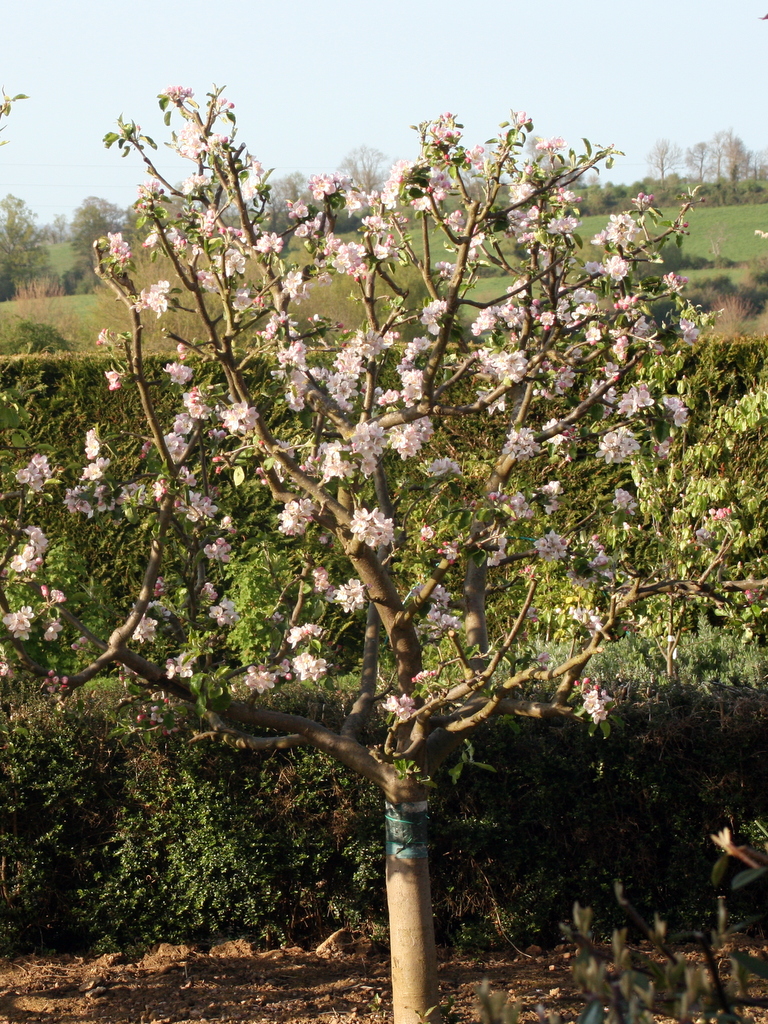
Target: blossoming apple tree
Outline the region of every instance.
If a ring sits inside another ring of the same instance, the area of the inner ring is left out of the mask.
[[[685,399],[664,389],[677,355],[696,342],[702,320],[683,303],[678,277],[653,273],[661,246],[684,230],[684,213],[667,223],[642,194],[586,245],[579,235],[578,192],[581,176],[612,157],[612,149],[569,151],[561,139],[539,139],[537,161],[522,155],[533,124],[518,112],[487,145],[468,147],[450,113],[420,126],[417,158],[396,163],[381,192],[369,194],[339,173],[310,178],[312,201],[289,204],[290,230],[268,232],[269,174],[238,138],[233,106],[215,89],[199,107],[188,88],[169,87],[159,96],[175,149],[192,171],[179,185],[163,177],[153,159],[154,142],[125,120],[105,142],[139,154],[148,172],[136,206],[157,279],[143,289],[135,283],[136,257],[119,233],[97,242],[98,271],[124,308],[125,332],[101,334],[113,357],[104,388],[137,388],[146,422],[144,437],[107,435],[97,422],[83,440],[81,471],[69,477],[48,454],[32,453],[20,467],[7,465],[1,593],[5,669],[35,674],[58,698],[109,672],[120,673],[137,699],[136,727],[169,730],[184,711],[201,733],[256,751],[310,744],[377,785],[386,799],[387,871],[395,1010],[398,1024],[436,1016],[438,999],[426,840],[427,795],[438,767],[475,731],[499,715],[562,719],[580,714],[606,730],[610,697],[579,682],[587,663],[646,599],[669,593],[698,597],[739,590],[715,526],[695,551],[687,578],[661,576],[641,529],[664,461],[674,460],[686,431]],[[87,611],[45,581],[48,538],[34,521],[39,498],[61,492],[73,517],[127,517],[150,538],[142,586],[103,636],[86,625]],[[278,691],[288,683],[335,688],[342,668],[331,640],[342,633],[358,681],[340,729],[282,709]],[[346,327],[313,314],[313,293],[341,276],[358,299],[360,324]],[[146,324],[159,321],[178,353],[158,379],[145,368],[143,338]],[[581,507],[574,471],[583,466],[603,486],[592,508]],[[672,296],[679,314],[662,324],[650,314],[653,300]],[[562,638],[572,641],[570,657],[558,660],[548,648]],[[357,219],[354,235],[334,231],[341,213]],[[74,637],[80,661],[73,672],[61,669]]]

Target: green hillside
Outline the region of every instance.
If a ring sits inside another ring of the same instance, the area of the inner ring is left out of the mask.
[[[54,274],[59,276],[71,269],[76,259],[70,242],[63,242],[47,246],[49,264]]]
[[[713,261],[718,258],[740,263],[768,255],[768,239],[763,239],[755,235],[755,229],[768,231],[768,204],[708,208],[704,205],[700,205],[691,210],[688,217],[690,235],[683,242],[683,252],[692,257],[699,257]],[[601,214],[584,218],[579,233],[586,243],[609,222],[609,215]],[[666,217],[674,217],[677,212],[674,208],[666,208],[662,211]]]

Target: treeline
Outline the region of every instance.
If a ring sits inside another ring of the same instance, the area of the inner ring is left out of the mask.
[[[578,190],[584,201],[579,206],[584,215],[608,213],[626,209],[629,201],[640,193],[653,194],[655,206],[675,205],[681,192],[693,186],[698,187],[698,194],[710,206],[750,205],[768,203],[768,147],[758,151],[749,149],[740,137],[730,129],[715,133],[710,140],[699,142],[685,149],[667,138],[658,139],[647,155],[649,175],[628,185],[600,182],[595,179]]]
[[[38,225],[36,215],[23,200],[9,193],[0,203],[0,302],[17,296],[35,298],[92,292],[98,283],[93,270],[92,242],[110,233],[121,232],[130,243],[137,243],[136,212],[132,207],[124,208],[100,197],[90,196],[75,210],[71,220],[61,213],[44,225]],[[287,231],[293,225],[289,219],[287,202],[302,198],[311,201],[306,174],[294,173],[271,179],[272,195],[266,211],[269,231]],[[339,165],[339,171],[352,177],[369,192],[382,188],[389,164],[384,152],[364,145],[351,150]],[[70,265],[60,273],[51,266],[49,247],[69,243],[71,250]],[[352,230],[359,220],[342,215],[335,228],[341,232]]]
[[[658,207],[677,206],[680,194],[695,186],[699,189],[697,194],[709,206],[755,205],[768,203],[768,180],[720,181],[701,183],[673,172],[663,182],[652,177],[646,177],[627,185],[593,180],[588,184],[580,185],[578,192],[582,200],[579,204],[580,212],[585,216],[614,213],[631,209],[630,201],[641,192],[654,197],[654,205]]]

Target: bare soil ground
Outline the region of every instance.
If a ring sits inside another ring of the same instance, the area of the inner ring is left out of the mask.
[[[276,1022],[346,1024],[383,1024],[392,1017],[387,955],[366,940],[331,942],[311,953],[295,947],[258,953],[247,941],[237,939],[204,951],[197,947],[162,944],[134,962],[119,953],[95,957],[64,955],[47,957],[29,956],[0,962],[0,1024],[54,1024],[205,1024],[209,1022]],[[494,990],[503,991],[524,1003],[523,1021],[537,1021],[535,1007],[540,1004],[559,1013],[564,1021],[573,1021],[585,1006],[571,979],[572,947],[561,946],[549,953],[530,946],[527,953],[464,955],[442,950],[440,969],[442,997],[454,1022],[478,1022],[475,993],[478,983],[487,978]],[[756,956],[768,958],[768,945],[744,940],[738,944]],[[759,1010],[753,1015],[760,1024],[768,1024],[768,1013]]]

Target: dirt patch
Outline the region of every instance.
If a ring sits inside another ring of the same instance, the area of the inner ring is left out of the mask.
[[[323,954],[292,948],[258,952],[245,940],[228,941],[205,951],[194,946],[161,944],[134,962],[117,953],[95,957],[25,957],[0,962],[0,1023],[18,1024],[97,1024],[205,1024],[209,1022],[289,1022],[312,1024],[326,1018],[330,1024],[382,1024],[392,1016],[388,957],[369,942],[339,934]],[[524,1002],[523,1020],[536,1021],[535,1007],[541,1003],[558,1012],[565,1021],[574,1021],[585,1005],[571,981],[572,949],[562,946],[553,951],[465,956],[449,951],[440,951],[441,995],[456,1022],[477,1021],[475,990],[480,981],[487,978],[492,987]],[[758,942],[747,947],[752,954],[765,958],[768,948]],[[768,1024],[768,1013],[757,1011],[754,1016],[762,1024]]]

